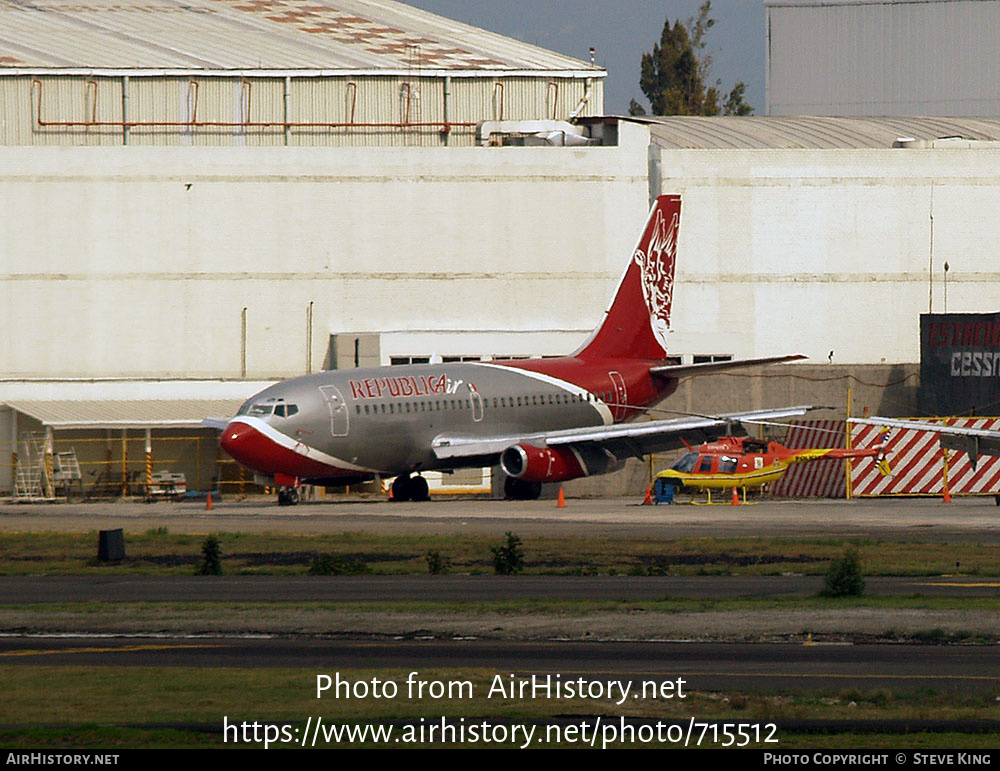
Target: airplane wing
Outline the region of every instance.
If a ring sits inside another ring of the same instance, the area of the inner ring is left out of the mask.
[[[712,374],[732,369],[761,366],[809,358],[801,354],[790,355],[700,363],[683,365],[664,365],[651,367],[650,372],[655,375],[674,378],[697,375]]]
[[[765,421],[793,417],[821,407],[810,405],[760,410],[711,416],[694,416],[681,418],[578,428],[554,431],[483,437],[442,434],[435,438],[432,445],[436,457],[440,459],[498,455],[514,444],[526,444],[541,447],[584,445],[596,445],[608,450],[618,458],[635,457],[641,458],[646,454],[680,448],[687,441],[701,442],[715,436],[720,429],[739,423]]]
[[[954,426],[938,422],[906,420],[877,417],[866,418],[852,418],[847,421],[852,423],[910,430],[919,430],[939,433],[941,447],[967,453],[974,469],[980,454],[996,456],[1000,456],[1000,431]]]

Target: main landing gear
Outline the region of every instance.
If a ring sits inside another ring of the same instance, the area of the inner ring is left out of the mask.
[[[411,501],[420,502],[429,500],[429,494],[428,485],[425,479],[420,476],[413,477],[400,475],[394,479],[391,489],[393,502],[402,501]]]
[[[519,500],[535,500],[539,498],[542,486],[540,482],[528,482],[512,477],[506,477],[504,484],[504,495],[506,499]]]
[[[299,501],[299,495],[297,491],[294,487],[278,487],[278,506],[289,506],[296,505]]]

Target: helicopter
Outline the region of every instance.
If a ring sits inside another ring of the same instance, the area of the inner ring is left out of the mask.
[[[884,476],[891,474],[891,468],[885,457],[885,441],[873,447],[856,449],[828,448],[792,449],[777,442],[749,437],[724,436],[696,447],[688,446],[688,451],[669,467],[656,475],[652,491],[658,501],[672,501],[675,493],[684,490],[702,490],[708,493],[711,504],[711,489],[743,488],[745,498],[747,488],[759,488],[780,478],[792,464],[824,459],[846,459],[875,458],[880,473]]]

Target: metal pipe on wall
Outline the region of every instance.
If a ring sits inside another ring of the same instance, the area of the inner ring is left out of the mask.
[[[472,127],[477,125],[476,121],[453,122],[431,121],[409,121],[410,98],[410,83],[404,83],[400,96],[406,95],[403,100],[404,120],[400,122],[386,121],[356,123],[352,120],[347,122],[313,121],[303,121],[295,122],[284,119],[280,121],[249,121],[249,102],[247,101],[246,117],[236,121],[210,121],[198,120],[194,114],[191,119],[184,121],[154,120],[130,120],[128,106],[129,76],[123,76],[122,121],[80,120],[50,120],[43,117],[42,108],[43,83],[38,79],[33,80],[33,87],[37,87],[38,105],[35,118],[38,126],[42,128],[108,127],[123,128],[123,144],[128,144],[129,130],[134,127],[219,128],[257,129],[282,127],[286,132],[293,128],[398,128],[403,129],[436,128],[447,131],[451,126]],[[500,88],[502,101],[502,84],[497,83]]]
[[[442,130],[443,141],[445,146],[448,146],[450,133],[449,106],[451,83],[451,77],[446,75],[443,82],[443,111],[444,127]]]
[[[314,302],[310,301],[307,307],[306,316],[306,374],[311,374],[312,370],[312,352],[313,330],[313,312]]]
[[[129,141],[129,132],[130,126],[128,121],[129,117],[129,76],[125,75],[122,79],[122,127],[123,145],[128,145]],[[41,115],[41,88],[39,85],[39,119]]]
[[[241,365],[241,379],[246,379],[247,373],[247,307],[243,307],[241,314],[241,353],[240,357]]]
[[[284,113],[283,117],[285,122],[284,131],[284,142],[285,146],[289,146],[291,142],[290,107],[291,81],[291,77],[287,75],[284,79],[284,89],[283,93]]]

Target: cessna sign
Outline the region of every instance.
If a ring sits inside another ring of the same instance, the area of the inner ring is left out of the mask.
[[[924,415],[996,414],[1000,407],[1000,313],[987,314],[921,314],[921,369],[920,408]]]

